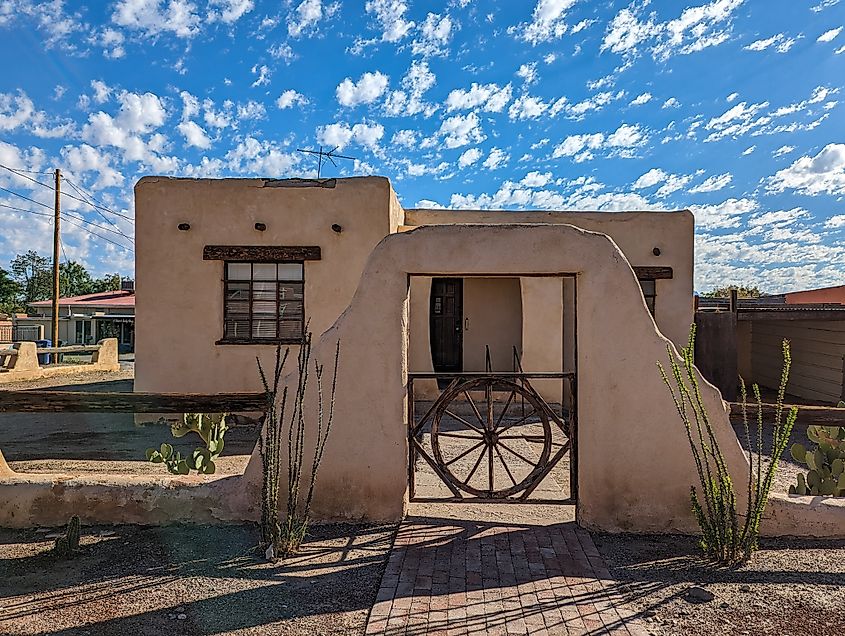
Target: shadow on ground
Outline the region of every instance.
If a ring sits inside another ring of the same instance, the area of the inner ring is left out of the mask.
[[[33,531],[0,531],[0,633],[55,635],[240,634],[313,633],[361,633],[381,577],[395,527],[338,525],[314,527],[300,555],[275,565],[267,564],[255,552],[257,533],[255,526],[183,526],[153,528],[126,526],[111,529],[85,528],[84,549],[76,559],[58,562],[47,550],[51,545]]]

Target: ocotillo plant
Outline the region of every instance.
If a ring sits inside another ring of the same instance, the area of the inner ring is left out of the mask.
[[[696,486],[690,487],[692,509],[702,532],[700,545],[707,557],[723,565],[737,565],[748,561],[758,547],[759,527],[780,458],[786,447],[797,416],[797,408],[793,406],[783,420],[783,404],[791,363],[789,341],[783,340],[784,363],[778,393],[771,452],[769,458],[763,461],[763,424],[762,403],[758,385],[752,385],[757,405],[757,430],[756,449],[752,452],[747,413],[747,395],[744,381],[740,377],[744,430],[749,452],[747,503],[744,521],[740,519],[733,480],[717,439],[711,420],[704,405],[694,365],[695,325],[691,329],[687,347],[681,350],[683,365],[678,364],[671,347],[667,346],[674,387],[661,363],[657,363],[662,377],[669,390],[685,428],[698,475],[702,498],[700,500]]]
[[[312,356],[311,333],[305,337],[298,354],[296,384],[293,407],[289,419],[285,421],[288,393],[285,385],[280,399],[278,393],[281,374],[288,355],[288,349],[283,355],[278,347],[272,385],[268,380],[258,360],[259,372],[269,400],[264,432],[259,439],[259,448],[263,462],[262,509],[261,535],[266,556],[270,559],[283,558],[296,552],[307,532],[311,507],[316,480],[333,420],[340,347],[339,340],[336,347],[333,373],[327,417],[323,389],[323,366],[315,358],[313,362],[317,388],[316,439],[305,503],[301,501],[303,471],[305,467],[305,441],[308,418],[306,411],[306,399]],[[287,498],[284,523],[279,522],[278,496],[282,457],[281,447],[285,428],[287,429]]]

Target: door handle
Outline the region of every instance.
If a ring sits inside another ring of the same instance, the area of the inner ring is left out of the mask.
[[[469,329],[469,321],[468,317],[465,317],[464,322],[464,331],[468,331]],[[460,327],[458,327],[459,332],[460,331]]]

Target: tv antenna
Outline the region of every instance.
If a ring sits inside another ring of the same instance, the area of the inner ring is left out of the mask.
[[[306,149],[297,149],[298,152],[315,155],[318,157],[318,163],[317,178],[319,179],[321,175],[321,170],[325,160],[328,160],[333,166],[338,167],[334,159],[354,160],[357,158],[336,154],[337,148],[336,146],[328,150],[324,150],[322,144],[317,151]]]

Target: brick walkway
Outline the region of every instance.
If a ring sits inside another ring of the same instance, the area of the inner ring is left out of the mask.
[[[417,519],[406,520],[400,527],[367,627],[367,634],[414,635],[433,634],[531,634],[611,634],[640,636],[648,634],[621,603],[617,589],[589,534],[571,523],[544,526],[526,525],[507,525],[485,522]]]

